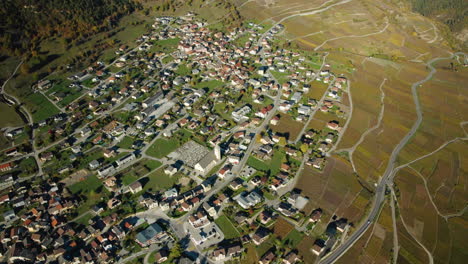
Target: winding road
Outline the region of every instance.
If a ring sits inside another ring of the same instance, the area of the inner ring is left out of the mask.
[[[449,57],[445,57],[435,58],[431,60],[426,64],[430,71],[428,75],[423,79],[414,83],[411,88],[412,94],[417,114],[417,118],[410,130],[394,149],[388,161],[387,167],[379,183],[376,188],[373,204],[369,214],[364,223],[359,226],[356,230],[344,243],[340,245],[333,251],[322,259],[319,263],[324,264],[329,264],[333,263],[337,260],[353,246],[356,241],[363,235],[377,218],[378,216],[379,210],[385,199],[385,192],[387,184],[391,188],[393,185],[393,179],[399,168],[395,168],[396,160],[400,152],[413,136],[422,123],[423,115],[417,89],[419,87],[424,83],[430,80],[437,71],[432,65],[438,61],[450,59],[464,53],[456,53]]]
[[[379,127],[383,118],[383,116],[385,108],[384,102],[385,94],[383,90],[383,86],[385,83],[387,79],[385,77],[382,82],[379,87],[379,88],[381,92],[381,110],[379,114],[377,124],[372,127],[364,132],[359,139],[352,147],[344,149],[337,150],[336,152],[342,152],[344,151],[349,153],[349,158],[354,172],[357,172],[353,161],[353,156],[354,152],[359,145],[364,141],[365,137]],[[339,137],[337,141],[334,145],[332,149],[331,148],[330,153],[332,153],[339,144],[340,140],[341,142],[342,137]],[[350,90],[349,88],[348,90],[350,101],[350,106],[351,110],[350,111],[352,115],[353,108],[352,99]],[[344,134],[350,122],[351,118],[348,118],[347,122],[343,128],[341,133]],[[350,89],[350,82],[350,80],[348,85]]]

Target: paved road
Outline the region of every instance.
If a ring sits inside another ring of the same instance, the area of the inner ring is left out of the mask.
[[[381,206],[385,198],[385,192],[387,184],[392,186],[394,177],[396,173],[395,167],[396,159],[402,149],[412,137],[419,127],[422,121],[423,117],[419,100],[417,89],[419,87],[425,82],[431,79],[436,71],[436,69],[431,65],[439,61],[452,58],[454,56],[433,59],[426,64],[431,71],[423,80],[413,83],[411,89],[417,114],[417,119],[414,123],[411,129],[399,143],[392,152],[386,169],[376,189],[376,193],[371,210],[365,221],[347,240],[347,241],[339,246],[333,251],[319,262],[322,264],[329,264],[333,263],[341,257],[368,229],[372,222],[376,220]]]

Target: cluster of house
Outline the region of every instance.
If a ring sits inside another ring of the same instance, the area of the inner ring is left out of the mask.
[[[303,95],[311,89],[309,83],[317,74],[307,69],[307,61],[301,54],[282,49],[272,50],[271,41],[272,35],[282,30],[282,25],[276,25],[257,46],[258,26],[253,24],[248,28],[240,28],[228,33],[210,31],[205,23],[194,20],[191,15],[177,18],[163,17],[156,19],[153,31],[137,40],[140,45],[134,51],[122,46],[116,53],[120,57],[113,63],[120,71],[111,74],[100,61],[70,78],[77,86],[90,78],[95,87],[89,90],[87,96],[68,104],[68,114],[61,114],[40,122],[39,126],[51,125],[53,133],[61,136],[65,130],[65,122],[91,120],[98,115],[102,118],[81,128],[79,135],[86,140],[67,141],[57,147],[73,151],[71,162],[84,155],[82,146],[89,142],[95,145],[121,140],[124,135],[137,136],[143,140],[152,139],[160,132],[169,137],[176,129],[186,129],[204,137],[214,149],[197,156],[189,168],[203,177],[222,161],[221,152],[226,156],[226,162],[216,175],[221,179],[228,177],[233,167],[240,162],[254,136],[248,129],[261,123],[274,109],[274,105],[265,101],[281,91],[282,99],[278,109],[282,112],[297,113],[296,120],[305,121],[317,104],[315,99],[304,100]],[[1,177],[0,187],[16,189],[15,193],[0,197],[0,204],[8,203],[13,208],[2,215],[7,222],[21,221],[23,227],[11,227],[0,234],[5,246],[9,247],[10,259],[47,261],[59,258],[87,263],[99,260],[106,262],[121,248],[120,241],[136,227],[127,220],[121,225],[113,225],[120,219],[115,215],[99,217],[105,208],[96,206],[92,210],[96,217],[78,234],[67,222],[67,216],[78,204],[78,200],[61,186],[51,182],[28,191],[15,183],[12,175],[7,174]],[[229,199],[223,194],[211,197],[202,203],[206,193],[212,188],[213,182],[206,180],[183,194],[173,187],[159,195],[146,193],[139,198],[139,202],[149,208],[156,208],[181,214],[199,208],[188,219],[192,229],[191,238],[196,245],[201,245],[213,238],[223,238],[222,233],[213,221]],[[111,163],[93,160],[87,165],[89,169],[97,174],[107,188],[114,191],[116,179],[113,175],[136,160],[137,156],[132,152]],[[332,132],[318,141],[315,131],[308,131],[301,140],[309,146],[316,146],[321,155],[314,155],[305,163],[319,169],[324,169],[325,155],[337,136]],[[274,192],[285,186],[296,169],[292,164],[282,163],[278,174],[270,178],[258,176],[252,178],[249,183],[256,187],[266,186]],[[265,200],[257,190],[242,191],[243,179],[235,178],[228,186],[239,193],[231,199],[244,210],[257,206]],[[136,242],[144,247],[166,239],[169,235],[159,224],[153,223],[136,235]],[[297,194],[292,194],[280,202],[274,209],[285,217],[292,217],[307,204],[307,199]],[[261,160],[271,159],[276,144],[282,142],[282,136],[268,131],[259,139],[261,146],[253,152]],[[243,252],[242,244],[232,243],[227,245],[218,243],[210,257],[219,261],[235,258]],[[333,108],[335,100],[339,100],[346,78],[337,77],[320,110],[326,112]],[[176,49],[165,52],[149,53],[152,41],[179,39]],[[271,235],[271,230],[261,226],[247,237],[242,237],[242,242],[252,241],[256,246],[261,244]],[[295,251],[278,256],[269,250],[261,259],[260,263],[271,263],[278,257],[285,263],[294,263],[299,260]],[[112,109],[120,105],[137,121],[122,123],[106,115]],[[195,78],[205,81],[216,80],[223,82],[223,89],[211,88],[193,88]],[[288,81],[280,84],[268,76],[268,71],[289,72]],[[213,110],[216,103],[222,103],[234,110],[222,117]],[[272,211],[264,210],[259,215],[259,222],[266,224],[276,217]],[[284,150],[289,158],[297,157],[300,150],[289,144]],[[44,162],[52,161],[56,153],[48,150],[41,153],[39,158]],[[123,202],[116,196],[107,201],[107,207],[112,210]],[[247,92],[255,105],[246,104],[230,94],[239,94],[240,99]],[[142,189],[141,183],[137,181],[128,186],[131,193],[139,193]],[[164,172],[172,175],[181,169],[175,163],[164,168]],[[242,47],[234,42],[245,34],[251,37]],[[326,125],[331,131],[340,131],[340,124],[332,121]],[[329,71],[321,71],[320,76],[327,83],[332,79]],[[9,131],[8,137],[13,138],[24,132],[22,128]],[[134,70],[141,71],[128,83],[123,79]],[[104,150],[104,158],[113,158],[116,152],[110,148]],[[51,85],[50,81],[42,81],[37,85],[38,89],[48,89]],[[11,170],[13,163],[0,164],[1,172]],[[187,72],[184,76],[176,73],[180,67],[187,67]],[[310,221],[319,221],[320,215],[314,211]],[[67,166],[58,170],[72,173],[75,168]],[[274,116],[269,123],[277,126],[280,117]],[[165,251],[160,250],[158,260],[164,261]],[[175,60],[163,63],[169,54]],[[134,143],[134,148],[142,148],[142,143]],[[239,213],[236,221],[246,217]],[[133,102],[123,104],[129,97]],[[179,117],[177,124],[170,124]],[[28,209],[27,213],[22,212],[23,207]],[[250,171],[247,178],[254,174]]]
[[[275,207],[276,210],[280,213],[287,217],[295,217],[299,212],[299,211],[303,209],[308,202],[309,200],[308,198],[301,195],[299,191],[294,191],[289,193],[288,193],[284,199],[277,205]]]
[[[78,198],[70,194],[62,184],[58,184],[49,180],[38,185],[30,186],[22,183],[15,184],[12,188],[16,191],[3,195],[0,199],[1,205],[8,204],[12,209],[4,213],[3,217],[8,226],[0,231],[2,253],[6,255],[10,261],[29,262],[41,262],[58,260],[77,261],[85,261],[82,263],[89,263],[99,259],[107,263],[123,237],[125,233],[120,230],[113,228],[106,232],[104,230],[117,220],[116,215],[97,220],[91,225],[79,232],[69,221],[70,215],[79,203]],[[85,242],[94,239],[90,244]]]
[[[296,250],[292,250],[279,256],[278,255],[276,251],[273,248],[269,250],[260,258],[259,263],[262,264],[278,263],[291,264],[298,263],[300,260],[300,258],[297,251]],[[277,261],[279,262],[274,262]]]
[[[143,194],[139,200],[140,203],[150,209],[155,208],[159,208],[164,211],[171,211],[181,213],[188,212],[200,205],[201,201],[205,196],[206,192],[210,191],[212,186],[212,181],[208,179],[204,181],[200,184],[189,190],[181,193],[175,187],[167,190],[159,195],[155,195],[148,193]]]

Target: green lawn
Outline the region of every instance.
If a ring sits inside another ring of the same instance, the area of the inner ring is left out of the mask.
[[[89,88],[94,88],[92,87],[96,86],[97,82],[93,82],[93,77],[91,77],[87,79],[82,82],[81,84]]]
[[[99,187],[103,186],[101,180],[99,180],[95,175],[91,175],[93,176],[90,176],[84,180],[74,184],[68,187],[73,194],[82,193],[86,193],[92,191],[96,191]]]
[[[75,223],[81,224],[86,226],[88,225],[88,221],[95,216],[91,213],[86,213],[88,214],[84,215],[75,221]]]
[[[74,194],[78,194],[79,193],[83,195],[85,200],[77,209],[78,216],[87,211],[94,205],[98,203],[107,199],[109,195],[109,192],[103,186],[102,182],[94,175],[93,175],[88,177],[88,178],[84,180],[74,184],[68,187],[70,191]]]
[[[88,167],[90,162],[94,160],[97,160],[103,158],[103,154],[102,150],[103,149],[97,148],[86,153],[86,155],[79,159],[78,158],[79,166],[78,164],[78,169],[86,168]]]
[[[269,192],[263,192],[264,197],[269,200],[273,200],[277,197],[274,196]]]
[[[285,156],[284,152],[280,150],[275,150],[275,151],[270,161],[263,161],[251,156],[246,163],[257,170],[265,172],[270,171],[270,175],[275,175],[279,173],[281,164],[283,163],[283,160]]]
[[[175,59],[171,56],[165,56],[162,60],[161,62],[164,64],[166,64],[174,60]]]
[[[208,81],[204,81],[199,83],[195,85],[195,88],[201,89],[202,88],[208,88],[209,91],[207,92],[211,92],[213,89],[222,85],[224,85],[224,82],[217,80],[212,80]]]
[[[250,156],[247,161],[247,165],[254,168],[254,169],[262,171],[268,171],[270,167],[269,166],[269,165],[262,161],[252,156]]]
[[[157,158],[162,158],[164,157],[176,149],[177,149],[179,143],[178,140],[174,139],[168,139],[170,140],[162,139],[157,139],[154,143],[154,144],[150,146],[146,152],[147,155]]]
[[[127,136],[126,136],[116,145],[120,148],[129,149],[131,149],[132,145],[134,141],[134,138]]]
[[[122,184],[127,185],[129,185],[139,179],[138,178],[138,177],[133,174],[127,173],[126,174],[125,173],[121,179],[122,180]]]
[[[145,183],[144,178],[142,181],[144,184],[144,190],[147,191],[155,191],[160,190],[167,189],[171,187],[177,182],[178,178],[176,175],[172,176],[172,177],[164,173],[163,169],[158,169],[152,173],[147,177],[149,181]]]
[[[21,172],[20,171],[19,177],[26,177],[32,175],[30,174],[37,171],[37,164],[35,159],[33,158],[35,157],[27,157],[29,158],[22,159],[19,163],[18,168],[19,168]]]
[[[150,48],[150,52],[159,52],[170,53],[176,50],[179,42],[180,40],[180,38],[172,38],[174,39],[159,40],[154,42],[153,46]]]
[[[302,240],[304,236],[305,235],[295,229],[292,229],[288,235],[284,238],[283,243],[288,245],[292,248],[295,248]]]
[[[224,215],[222,215],[215,220],[215,222],[219,227],[222,231],[225,237],[225,239],[231,239],[240,237],[240,233],[239,232],[228,218]]]
[[[287,72],[283,72],[285,73],[274,71],[270,71],[272,75],[276,78],[279,83],[284,83],[289,80],[289,76],[288,78],[289,73]]]
[[[178,75],[183,76],[188,75],[192,72],[191,71],[185,64],[180,64],[182,65],[179,65],[177,70],[174,72]]]
[[[283,162],[284,157],[285,159],[285,154],[283,151],[279,150],[275,150],[275,151],[272,158],[270,162],[270,166],[271,174],[274,175],[278,174],[280,170],[281,165]]]
[[[274,237],[273,235],[269,235],[271,236],[264,242],[258,246],[256,246],[257,255],[260,257],[264,255],[274,244],[273,241],[274,241]]]
[[[149,168],[150,171],[155,170],[155,169],[160,167],[162,164],[162,163],[156,160],[154,160],[148,159],[148,160],[144,165],[148,168]]]
[[[221,116],[223,118],[227,120],[231,120],[232,119],[230,111],[227,111],[227,105],[224,103],[217,103],[219,104],[215,104],[214,108],[215,112]]]
[[[181,141],[184,142],[188,141],[193,134],[192,132],[185,129],[181,129],[176,132],[176,133],[181,135]]]

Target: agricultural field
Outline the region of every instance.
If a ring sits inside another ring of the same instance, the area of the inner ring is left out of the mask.
[[[373,234],[373,230],[372,230],[374,225],[372,225],[352,247],[340,258],[338,260],[336,263],[343,264],[353,262],[360,258],[361,257],[362,249],[367,247],[367,241],[371,238]],[[366,259],[367,261],[371,261],[372,260]]]
[[[423,120],[417,132],[414,136],[401,152],[398,161],[403,164],[430,152],[436,149],[447,141],[460,137],[466,137],[466,132],[462,127],[462,122],[468,120],[468,106],[466,102],[468,98],[468,91],[465,84],[468,82],[468,69],[459,64],[456,60],[442,60],[435,65],[437,72],[431,80],[423,84],[418,90],[419,98],[422,108],[423,116]],[[452,71],[451,64],[455,65]]]
[[[250,244],[251,245],[246,246],[246,257],[241,260],[241,263],[244,264],[257,264],[259,259],[259,257],[256,250],[254,246]]]
[[[361,218],[368,204],[371,197],[359,183],[357,178],[353,174],[349,164],[345,161],[338,157],[333,157],[328,160],[322,173],[309,166],[305,166],[295,187],[301,189],[304,195],[309,197],[310,201],[304,209],[305,213],[309,213],[316,208],[322,208],[324,212],[323,221],[327,222],[326,215],[330,217],[334,214],[347,218],[350,222],[357,221]]]
[[[452,144],[432,155],[400,170],[397,174],[395,180],[399,196],[398,198],[401,220],[399,231],[414,240],[416,240],[430,250],[433,260],[441,263],[446,262],[457,263],[462,259],[466,259],[466,252],[460,248],[459,243],[466,244],[466,237],[461,236],[465,230],[466,218],[463,212],[466,205],[466,177],[467,173],[466,158],[461,154],[466,152],[466,143],[462,142],[452,143]],[[406,259],[421,259],[419,255],[427,255],[420,246],[417,244],[399,253]]]
[[[315,263],[315,262],[317,258],[315,254],[313,253],[312,253],[311,249],[316,239],[309,236],[305,236],[302,240],[297,246],[297,248],[304,261],[304,263]]]

